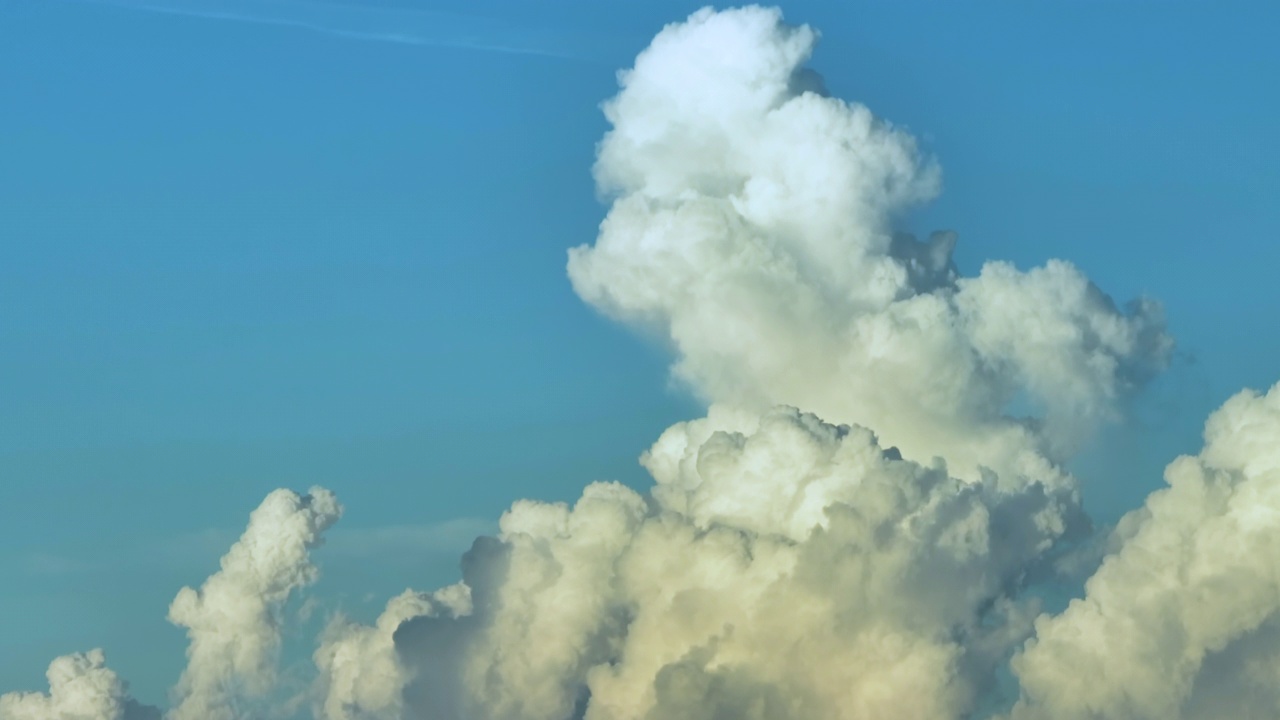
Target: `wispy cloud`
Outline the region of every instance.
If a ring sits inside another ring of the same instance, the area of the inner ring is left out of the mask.
[[[138,570],[152,572],[159,568],[186,569],[216,565],[217,559],[237,538],[236,528],[218,527],[188,532],[126,551],[101,555],[55,551],[0,553],[0,573],[17,572],[29,576],[64,577]],[[429,523],[337,528],[330,531],[328,541],[321,553],[323,558],[341,562],[414,562],[425,558],[456,557],[468,549],[477,536],[498,534],[498,525],[495,519],[462,517]]]
[[[362,6],[303,0],[64,0],[121,9],[194,18],[304,30],[350,40],[436,47],[449,47],[469,50],[573,59],[579,59],[568,47],[564,39],[544,30],[515,26],[492,19],[469,15],[410,9]]]
[[[335,527],[327,533],[327,540],[320,554],[326,560],[366,562],[393,559],[419,559],[437,556],[455,557],[469,548],[477,536],[498,534],[498,524],[495,519],[461,517],[427,523],[378,526]],[[235,528],[211,528],[175,537],[155,548],[155,556],[150,560],[185,565],[216,559],[236,538]],[[52,557],[41,560],[42,565],[52,565]]]
[[[494,520],[478,518],[457,518],[436,523],[375,527],[335,528],[324,551],[328,556],[352,559],[366,559],[392,557],[419,557],[423,555],[446,554],[453,556],[466,550],[478,536],[498,534],[498,524]]]
[[[19,565],[28,575],[47,576],[62,576],[84,572],[90,566],[81,560],[60,554],[44,552],[38,552],[19,557]]]

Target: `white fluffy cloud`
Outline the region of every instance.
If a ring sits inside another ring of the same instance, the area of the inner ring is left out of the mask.
[[[102,650],[96,649],[85,653],[78,653],[58,658],[52,662],[47,672],[50,691],[47,695],[40,693],[13,693],[0,696],[0,720],[159,720],[160,714],[157,709],[140,705],[128,696],[126,685],[117,674],[105,666],[105,657]]]
[[[1178,458],[1166,471],[1167,488],[1152,494],[1142,509],[1134,511],[1120,524],[1121,546],[1086,584],[1086,595],[1057,617],[1044,617],[1036,623],[1036,637],[1013,663],[1024,694],[1013,714],[1014,720],[1070,720],[1101,717],[1117,720],[1144,718],[1271,718],[1280,710],[1280,479],[1280,387],[1262,396],[1247,390],[1234,397],[1207,420],[1204,449],[1199,456]]]
[[[785,24],[777,10],[755,7],[719,12],[704,10],[664,29],[620,78],[621,91],[603,108],[612,128],[600,144],[595,178],[611,205],[595,242],[570,251],[568,276],[583,300],[671,346],[674,375],[709,402],[708,416],[668,428],[641,459],[656,483],[647,494],[607,481],[589,485],[573,506],[521,500],[463,558],[463,582],[432,593],[409,590],[393,599],[371,627],[336,615],[318,642],[312,711],[317,720],[641,720],[905,718],[957,720],[987,711],[1005,669],[1020,683],[1009,720],[1276,717],[1280,699],[1280,574],[1280,392],[1238,395],[1209,420],[1204,453],[1169,466],[1169,487],[1123,521],[1083,597],[1058,616],[1042,613],[1032,587],[1061,564],[1061,552],[1090,538],[1077,483],[1061,463],[1165,363],[1172,347],[1157,303],[1141,298],[1121,307],[1064,260],[1025,271],[995,260],[964,278],[951,260],[957,236],[941,231],[923,242],[894,231],[906,212],[940,192],[941,172],[908,135],[855,104],[826,96],[819,76],[805,68],[817,33]],[[273,684],[282,603],[317,576],[308,554],[342,510],[326,490],[304,496],[278,490],[254,513],[247,531],[200,590],[183,589],[169,612],[192,640],[171,720],[233,720]],[[50,670],[51,693],[0,697],[0,720],[136,720],[122,684],[96,653],[60,658]]]
[[[170,606],[169,620],[188,630],[187,665],[174,691],[175,706],[168,716],[172,720],[239,720],[243,715],[239,704],[266,696],[275,684],[275,663],[280,643],[280,611],[292,592],[314,581],[318,573],[309,560],[309,551],[321,542],[322,533],[340,518],[342,510],[332,493],[322,488],[313,488],[308,496],[281,489],[271,493],[252,514],[246,531],[221,560],[221,570],[208,578],[199,590],[183,588]]]
[[[895,218],[939,191],[940,170],[920,154],[911,135],[873,116],[867,108],[823,95],[804,64],[813,48],[815,32],[782,24],[778,10],[748,8],[718,13],[706,10],[662,31],[621,78],[622,91],[604,107],[612,128],[601,143],[595,172],[600,188],[614,200],[595,244],[570,251],[569,275],[579,295],[606,313],[669,340],[677,354],[675,374],[710,401],[759,412],[775,404],[795,405],[831,421],[863,424],[916,460],[945,456],[959,474],[973,479],[982,465],[1009,476],[1046,480],[1053,460],[1064,458],[1086,429],[1113,413],[1116,400],[1163,366],[1171,346],[1157,305],[1139,300],[1123,312],[1069,263],[1058,261],[1024,273],[1001,261],[988,263],[977,277],[959,278],[950,259],[956,236],[940,232],[926,243],[893,233]],[[1006,416],[1013,400],[1025,396],[1040,410],[1035,422]]]
[[[170,606],[169,621],[188,630],[187,664],[173,693],[174,707],[164,716],[169,720],[242,720],[256,714],[252,703],[268,695],[275,687],[275,664],[281,640],[279,615],[292,592],[314,581],[317,575],[308,553],[322,542],[322,535],[343,512],[332,492],[315,487],[305,496],[284,489],[271,493],[251,515],[245,532],[221,560],[221,569],[206,580],[199,590],[183,588]],[[50,694],[18,693],[0,696],[0,720],[160,720],[160,710],[139,705],[127,696],[124,683],[106,666],[103,651],[97,650],[56,659],[48,670]]]
[[[446,634],[439,618],[413,620],[404,629],[397,645],[417,667],[417,682],[436,691],[418,693],[417,716],[544,719],[584,716],[588,720],[684,717],[961,717],[988,684],[1005,653],[1028,634],[1034,608],[1010,597],[1007,591],[1065,529],[1076,512],[1070,498],[1053,497],[1038,486],[1011,492],[950,477],[940,462],[925,467],[902,459],[865,429],[833,426],[791,408],[771,410],[747,433],[714,432],[667,464],[681,475],[659,479],[660,496],[648,499],[618,484],[592,484],[573,508],[522,501],[503,517],[499,542],[469,558],[476,611]],[[458,659],[441,666],[442,655]]]

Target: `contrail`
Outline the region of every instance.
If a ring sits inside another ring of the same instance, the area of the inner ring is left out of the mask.
[[[351,40],[461,49],[577,60],[583,59],[563,48],[564,42],[544,32],[506,25],[481,17],[431,11],[369,7],[297,0],[65,0],[122,9],[195,18],[299,29]]]

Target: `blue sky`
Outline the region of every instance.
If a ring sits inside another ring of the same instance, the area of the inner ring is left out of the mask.
[[[184,639],[163,617],[176,589],[207,576],[253,506],[273,487],[322,484],[338,493],[348,512],[321,557],[325,601],[370,616],[389,593],[454,580],[457,554],[515,498],[570,499],[593,478],[646,484],[635,458],[668,424],[699,414],[699,403],[667,385],[667,354],[597,316],[574,295],[564,275],[565,249],[592,241],[603,213],[589,177],[595,143],[607,127],[597,105],[616,90],[615,75],[665,22],[683,19],[698,3],[376,2],[357,12],[302,3],[196,2],[203,16],[168,12],[177,2],[10,0],[0,8],[0,474],[0,690],[40,687],[50,658],[101,645],[144,700],[157,703],[178,673]],[[1280,377],[1277,289],[1280,149],[1274,130],[1280,99],[1270,84],[1280,71],[1273,4],[1101,2],[1077,3],[788,3],[787,20],[818,26],[825,37],[813,61],[832,91],[910,129],[945,168],[943,197],[907,220],[912,230],[956,229],[960,269],[973,272],[985,258],[1007,258],[1022,267],[1065,256],[1118,300],[1146,293],[1163,300],[1181,355],[1124,426],[1109,431],[1079,463],[1091,509],[1106,521],[1139,503],[1175,453],[1196,451],[1203,416],[1241,386],[1268,387]]]

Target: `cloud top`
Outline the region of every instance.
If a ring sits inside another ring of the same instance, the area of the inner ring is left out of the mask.
[[[236,709],[240,702],[265,697],[275,686],[275,662],[280,643],[280,610],[292,592],[315,581],[317,573],[308,553],[321,542],[322,533],[338,520],[343,510],[331,492],[322,488],[313,488],[308,496],[281,489],[271,493],[251,515],[247,529],[221,560],[221,570],[208,578],[199,589],[182,588],[169,608],[169,621],[188,630],[187,665],[173,693],[175,706],[168,716],[169,720],[237,720],[241,714]]]
[[[864,424],[919,461],[941,454],[968,478],[982,465],[1010,475],[1046,476],[1050,462],[1065,458],[1089,429],[1114,414],[1117,402],[1164,366],[1172,345],[1157,304],[1141,299],[1122,309],[1064,260],[1025,272],[1003,262],[988,262],[976,277],[960,277],[951,258],[956,235],[940,231],[924,242],[894,231],[906,212],[940,190],[941,172],[905,131],[875,117],[866,107],[825,95],[820,78],[805,66],[818,35],[807,27],[786,26],[778,10],[752,7],[721,12],[704,10],[664,29],[620,78],[621,91],[603,107],[612,127],[600,144],[594,176],[611,205],[595,244],[571,250],[567,270],[577,294],[601,311],[667,341],[676,352],[674,375],[711,402],[759,412],[777,403],[801,407],[831,421]],[[1018,400],[1026,398],[1034,417],[1014,417]]]
[[[140,705],[128,696],[126,685],[115,672],[106,667],[104,653],[100,648],[84,653],[78,653],[58,658],[51,663],[46,674],[50,689],[50,693],[13,693],[0,696],[0,720],[159,720],[160,714],[157,709]]]

